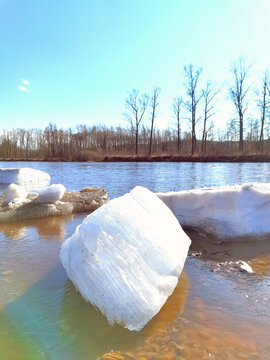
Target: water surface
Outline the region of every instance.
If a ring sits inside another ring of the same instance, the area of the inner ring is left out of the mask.
[[[106,188],[111,198],[122,195],[138,184],[146,187],[153,191],[160,192],[175,191],[185,189],[216,186],[255,181],[260,182],[270,182],[270,163],[174,163],[170,162],[166,163],[120,163],[89,162],[85,163],[79,162],[70,163],[52,162],[0,162],[0,167],[12,168],[17,167],[29,167],[47,172],[51,175],[51,182],[64,184],[68,190],[79,190],[87,186],[101,186]]]
[[[110,326],[102,315],[82,299],[68,279],[59,259],[59,251],[62,242],[73,233],[76,227],[85,218],[85,214],[55,218],[23,221],[15,224],[0,224],[0,359],[83,359],[95,359],[113,351],[120,351],[126,359],[128,353],[136,359],[270,359],[270,241],[219,244],[213,239],[203,239],[198,233],[190,233],[193,243],[177,288],[159,314],[140,333],[130,332],[118,326]],[[69,190],[76,190],[88,186],[102,186],[106,188],[111,198],[122,195],[136,185],[143,185],[154,191],[168,191],[255,181],[270,182],[270,164],[157,163],[3,163],[0,167],[31,167],[51,173],[52,183],[63,183]],[[221,264],[241,259],[248,261],[255,272],[251,275]]]

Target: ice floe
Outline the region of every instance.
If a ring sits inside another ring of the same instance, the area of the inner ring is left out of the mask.
[[[112,325],[115,321],[131,330],[140,330],[156,315],[173,291],[178,281],[178,277],[182,271],[190,243],[190,239],[184,232],[173,214],[155,194],[143,187],[136,187],[129,193],[113,200],[102,206],[87,217],[82,224],[78,226],[75,232],[62,246],[60,256],[63,265],[69,277],[84,298],[100,310]]]
[[[12,183],[23,186],[27,190],[31,190],[43,187],[49,185],[50,181],[50,176],[48,173],[30,168],[0,168],[0,185],[3,190],[5,184],[10,184]]]
[[[35,200],[35,202],[40,203],[53,203],[61,199],[63,196],[66,190],[65,186],[61,184],[53,184],[51,185],[43,188],[38,191],[38,196]]]
[[[157,193],[158,197],[170,208],[182,226],[190,227],[199,229],[207,233],[213,234],[220,238],[235,238],[249,235],[260,236],[270,233],[270,183],[248,183],[240,185],[219,187],[215,188],[206,188],[165,193]]]
[[[34,194],[29,194],[27,198],[22,201],[10,202],[7,204],[5,197],[0,196],[0,223],[12,222],[22,220],[28,219],[43,218],[51,216],[67,215],[68,214],[82,212],[88,213],[92,212],[105,203],[109,201],[107,193],[104,188],[85,188],[79,191],[66,191],[60,201],[55,200],[60,197],[63,190],[59,189],[54,193],[51,191],[43,193],[41,199],[43,202],[36,201],[38,195]]]
[[[22,186],[15,184],[12,183],[3,190],[3,195],[5,196],[5,200],[7,203],[14,202],[18,203],[24,201],[27,197],[28,193],[27,192]]]

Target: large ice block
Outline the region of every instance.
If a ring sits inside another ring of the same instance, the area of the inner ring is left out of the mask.
[[[49,185],[50,181],[50,176],[48,173],[30,168],[0,168],[0,185],[1,189],[5,188],[5,184],[7,185],[12,183],[23,186],[27,190],[32,190],[40,188]]]
[[[136,187],[129,193],[113,200],[102,206],[87,217],[82,224],[78,226],[74,234],[63,243],[60,254],[61,261],[66,270],[69,277],[84,298],[100,310],[107,318],[110,323],[116,322],[132,330],[140,330],[156,315],[173,291],[178,281],[178,277],[182,271],[190,243],[190,239],[183,231],[177,220],[169,209],[155,194],[143,187]]]
[[[270,233],[270,183],[248,183],[240,185],[211,188],[206,188],[165,193],[157,193],[157,195],[171,210],[179,221],[182,226],[196,228],[220,238],[235,238],[249,235],[260,236]]]

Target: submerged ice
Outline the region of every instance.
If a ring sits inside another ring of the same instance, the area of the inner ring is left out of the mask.
[[[140,330],[156,315],[173,291],[178,281],[178,277],[182,271],[190,243],[190,239],[183,231],[177,220],[165,204],[154,194],[145,188],[136,186],[130,193],[109,202],[88,216],[71,237],[62,245],[60,257],[69,277],[84,298],[100,310],[107,318],[110,323],[118,323],[132,330]]]
[[[270,183],[248,183],[243,185],[227,186],[212,188],[206,188],[165,193],[157,193],[158,197],[170,208],[182,226],[185,226],[199,229],[207,233],[212,234],[220,238],[233,238],[251,235],[261,236],[270,233]]]

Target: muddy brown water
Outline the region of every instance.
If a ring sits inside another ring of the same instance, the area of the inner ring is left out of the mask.
[[[233,242],[219,243],[194,231],[187,232],[192,239],[192,246],[177,288],[157,316],[141,332],[131,332],[119,326],[110,326],[102,315],[82,299],[68,279],[59,259],[60,244],[74,232],[77,225],[81,223],[85,215],[80,215],[20,222],[11,224],[0,224],[0,359],[8,360],[15,359],[96,359],[106,354],[104,358],[119,351],[117,358],[155,359],[270,359],[270,240]],[[220,170],[217,163],[215,168],[199,164],[187,164],[186,168],[177,164],[158,164],[153,168],[147,164],[106,164],[76,164],[71,172],[71,164],[56,164],[38,163],[31,166],[50,172],[54,182],[63,182],[69,190],[90,186],[106,186],[110,197],[121,195],[136,183],[147,186],[156,191],[177,190],[176,184],[178,179],[179,189],[251,181],[269,181],[270,164],[228,164],[236,166],[227,168],[225,163]],[[254,271],[253,275],[243,272],[232,265],[239,259],[247,261]],[[73,173],[77,172],[75,185]],[[135,172],[137,178],[132,181]],[[231,179],[233,173],[235,180]]]

